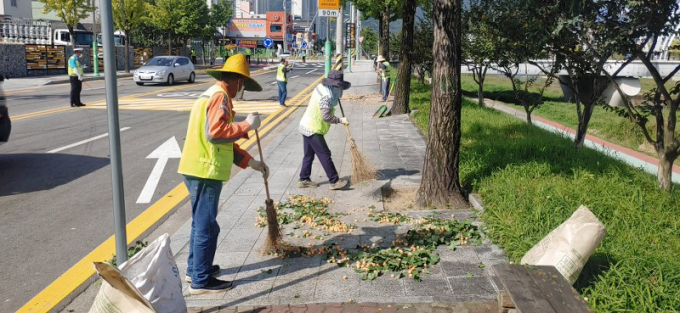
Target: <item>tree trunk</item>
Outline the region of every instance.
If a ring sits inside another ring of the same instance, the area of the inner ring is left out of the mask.
[[[588,104],[584,104],[584,109],[582,113],[579,117],[577,133],[575,138],[574,143],[575,148],[579,150],[583,148],[587,132],[589,121],[591,119],[595,106],[593,102]]]
[[[392,114],[408,114],[410,111],[409,102],[411,78],[412,74],[412,56],[411,52],[413,49],[414,21],[416,8],[416,0],[404,0],[403,16],[402,39],[399,69],[397,80],[396,93],[394,103],[391,110]]]
[[[172,55],[172,38],[171,33],[168,33],[168,55]]]
[[[461,0],[433,0],[433,22],[434,34],[433,57],[434,62],[429,129],[425,159],[423,169],[422,182],[417,194],[417,204],[421,206],[442,206],[449,204],[456,208],[468,207],[463,194],[459,179],[459,159],[461,132],[461,116],[462,102],[460,77],[461,57],[461,20]]]
[[[659,163],[657,176],[658,178],[659,188],[665,191],[671,191],[673,185],[672,178],[673,171],[672,173],[673,164],[678,155],[670,155],[667,153],[660,153],[659,156]]]
[[[483,66],[485,67],[480,68],[478,72],[476,72],[478,76],[477,80],[478,86],[478,103],[480,107],[484,107],[485,106],[484,101],[484,89],[483,89],[485,77],[488,67]]]
[[[67,28],[69,32],[69,36],[71,44],[71,46],[74,50],[76,48],[75,37],[74,27],[70,26],[67,27]],[[75,54],[75,51],[74,52]]]
[[[126,73],[130,73],[130,69],[129,50],[130,44],[129,35],[128,36],[126,39],[127,39],[125,42],[125,66],[124,68]],[[131,34],[130,30],[124,30],[125,34]]]
[[[389,43],[390,39],[389,20],[390,20],[390,9],[387,1],[386,0],[384,10],[381,16],[381,25],[380,32],[381,30],[380,39],[380,49],[384,58],[389,62],[390,60],[390,47]]]

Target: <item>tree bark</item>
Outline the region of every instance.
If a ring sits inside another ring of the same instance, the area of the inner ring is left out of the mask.
[[[172,36],[170,32],[168,34],[168,55],[172,55]]]
[[[479,69],[477,82],[478,86],[478,103],[480,107],[484,107],[484,89],[483,89],[485,77],[488,67],[483,67]]]
[[[575,148],[579,150],[583,148],[586,136],[589,123],[590,120],[595,107],[594,103],[584,104],[584,109],[582,113],[579,117],[577,132],[574,142]]]
[[[400,59],[395,98],[393,106],[391,110],[392,114],[408,114],[410,111],[409,102],[411,78],[412,74],[412,52],[414,29],[414,23],[416,7],[416,0],[404,0],[403,16],[402,41]]]
[[[461,132],[461,118],[462,102],[460,76],[461,58],[461,19],[461,0],[433,0],[433,21],[434,34],[433,57],[434,62],[429,129],[421,186],[418,191],[416,201],[419,206],[443,206],[448,204],[456,208],[468,207],[459,179],[459,159]]]
[[[390,9],[387,1],[386,0],[384,10],[381,16],[381,25],[380,29],[381,33],[380,36],[380,49],[384,58],[389,62],[390,58],[390,48],[389,44],[390,38],[389,22],[390,18]]]
[[[659,163],[657,176],[658,180],[659,188],[665,191],[671,191],[673,185],[672,180],[672,173],[673,163],[678,156],[669,155],[665,153],[659,154]]]
[[[74,27],[70,26],[67,27],[67,28],[69,32],[70,39],[72,48],[75,49],[76,47],[75,36]]]
[[[525,110],[526,118],[527,122],[529,125],[533,125],[531,116],[532,112],[532,111],[528,105],[527,104],[523,104],[523,106]]]

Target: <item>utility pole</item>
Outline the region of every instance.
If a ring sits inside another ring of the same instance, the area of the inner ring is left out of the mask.
[[[99,76],[98,65],[98,39],[96,27],[96,0],[92,0],[92,6],[93,10],[92,12],[93,22],[93,26],[92,28],[94,40],[93,41],[93,54],[92,52],[93,60],[93,74],[94,78]]]
[[[111,158],[110,162],[111,166],[115,233],[116,261],[119,266],[127,260],[127,240],[122,165],[120,134],[119,114],[115,57],[114,32],[112,13],[112,4],[110,0],[101,1],[101,14],[102,32],[104,52],[104,64],[106,69],[105,74],[105,86],[108,121],[110,153]]]
[[[326,30],[325,55],[325,77],[327,77],[330,71],[331,65],[331,52],[330,31],[330,17],[326,17]]]
[[[283,20],[284,18],[283,29],[283,52],[285,53],[287,50],[287,43],[288,45],[287,36],[287,4],[288,0],[284,0],[283,4],[284,10],[284,15]]]
[[[361,44],[359,40],[361,35],[360,36],[361,30],[361,11],[359,11],[355,6],[356,12],[356,24],[357,22],[356,31],[356,48],[357,50],[356,55],[356,59],[357,61],[361,60],[361,56],[362,52]]]
[[[343,48],[343,43],[342,39],[343,35],[344,15],[343,10],[343,6],[339,6],[339,13],[337,18],[336,19],[336,55],[338,54],[342,55],[344,51]]]

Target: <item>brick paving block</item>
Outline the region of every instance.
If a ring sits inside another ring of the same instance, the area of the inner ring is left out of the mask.
[[[465,304],[469,311],[469,313],[496,313],[498,309],[497,304],[497,302],[469,302]]]
[[[419,282],[411,279],[407,280],[405,278],[404,282],[405,290],[407,296],[424,296],[441,295],[445,296],[448,295],[452,295],[451,287],[450,287],[448,282],[445,279],[424,281]]]
[[[307,308],[307,306],[305,305],[290,305],[289,308],[289,312],[292,313],[302,313],[306,312]]]
[[[316,277],[308,279],[301,278],[292,280],[280,280],[277,278],[274,283],[270,296],[280,298],[282,303],[286,303],[290,304],[297,303],[308,303],[314,301],[314,294],[317,283]]]
[[[490,278],[486,277],[450,277],[448,279],[452,288],[453,295],[457,297],[466,297],[469,299],[481,300],[488,299],[495,299],[498,293],[491,283]]]
[[[324,312],[326,308],[325,307],[323,304],[308,304],[307,307],[307,311],[306,309],[305,313],[322,313]]]
[[[285,305],[275,305],[271,306],[271,313],[287,313],[289,309],[289,307],[286,303]]]
[[[240,313],[243,312],[253,312],[255,308],[256,307],[248,306],[238,306],[236,312]]]
[[[444,274],[448,277],[466,277],[470,276],[475,277],[485,276],[484,268],[480,268],[479,263],[456,262],[442,261],[440,264],[443,270]]]

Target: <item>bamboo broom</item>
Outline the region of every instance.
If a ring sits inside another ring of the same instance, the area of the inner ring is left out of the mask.
[[[264,176],[264,182],[267,198],[265,202],[268,228],[268,232],[264,247],[263,252],[269,254],[279,252],[281,245],[282,237],[277,218],[277,214],[272,198],[271,200],[268,184],[268,178]],[[255,133],[261,162],[264,162],[262,150],[258,131],[256,128]]]
[[[347,139],[350,149],[351,157],[352,171],[351,175],[353,183],[358,183],[370,180],[375,179],[376,173],[374,166],[368,160],[365,156],[359,149],[354,140],[350,132],[348,125],[344,125],[347,133]],[[338,98],[338,103],[341,111],[342,117],[345,117],[344,110],[340,101]]]

